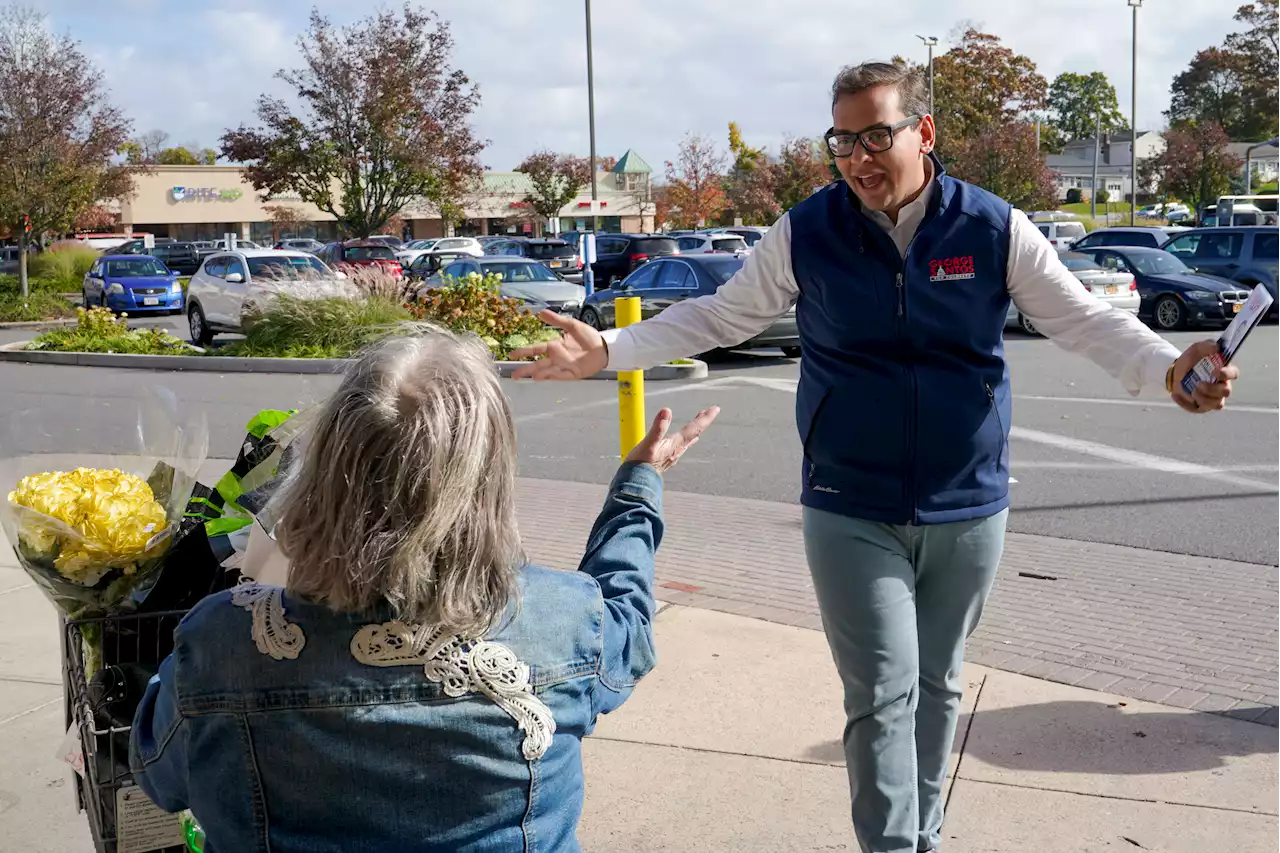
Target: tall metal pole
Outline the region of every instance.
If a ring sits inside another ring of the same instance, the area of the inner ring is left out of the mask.
[[[1130,226],[1136,225],[1137,184],[1136,179],[1136,144],[1137,124],[1136,119],[1137,85],[1136,77],[1137,69],[1137,30],[1138,10],[1142,4],[1143,0],[1127,0],[1132,9],[1132,27],[1131,110],[1131,188],[1130,211]]]
[[[1098,165],[1100,153],[1100,121],[1101,117],[1100,112],[1096,120],[1095,145],[1090,192],[1091,196],[1090,209],[1090,217],[1096,219],[1096,210],[1098,174]]]
[[[937,37],[929,37],[916,35],[928,49],[928,61],[929,111],[932,115],[934,108],[934,78],[933,55],[933,49],[938,43]]]
[[[600,232],[597,178],[597,159],[595,125],[593,73],[591,8],[591,0],[584,0],[585,4],[587,71],[590,149],[591,196],[592,200],[593,231]]]

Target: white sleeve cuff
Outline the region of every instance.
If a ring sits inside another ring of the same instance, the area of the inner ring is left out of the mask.
[[[631,336],[626,329],[613,328],[600,333],[607,345],[608,351],[608,361],[607,368],[615,370],[630,370],[635,369],[636,359],[635,346]]]

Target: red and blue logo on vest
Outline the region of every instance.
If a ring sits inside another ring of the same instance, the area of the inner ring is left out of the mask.
[[[950,258],[930,260],[930,280],[934,282],[970,279],[975,278],[974,261],[974,256],[959,256]]]

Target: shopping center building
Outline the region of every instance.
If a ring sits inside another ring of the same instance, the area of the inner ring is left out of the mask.
[[[231,232],[264,245],[289,237],[311,237],[325,242],[340,237],[335,217],[289,194],[264,197],[246,180],[242,167],[230,165],[202,165],[198,166],[156,166],[135,178],[135,194],[120,203],[120,224],[127,230],[183,240],[212,240]],[[464,222],[454,224],[450,230],[457,235],[510,234],[531,235],[547,228],[525,199],[531,187],[527,176],[517,172],[485,172],[477,189],[463,198]],[[637,155],[629,150],[610,171],[596,174],[600,230],[607,232],[648,232],[654,230],[650,167]],[[444,236],[444,227],[437,210],[424,200],[408,204],[402,212],[405,239]],[[562,209],[557,231],[590,229],[593,215],[590,186]]]

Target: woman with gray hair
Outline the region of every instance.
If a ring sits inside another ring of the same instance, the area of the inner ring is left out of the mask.
[[[671,413],[666,409],[617,472],[576,573],[528,565],[521,553],[514,508],[516,450],[513,420],[488,352],[480,341],[432,329],[423,334],[393,338],[361,354],[311,426],[300,459],[278,493],[275,535],[290,568],[284,588],[253,583],[204,599],[175,631],[175,650],[152,680],[134,721],[129,761],[137,784],[167,812],[189,808],[207,832],[207,851],[577,851],[575,830],[584,797],[580,741],[601,714],[618,707],[655,662],[651,629],[654,555],[662,536],[661,476],[717,416],[713,407],[670,436]]]

